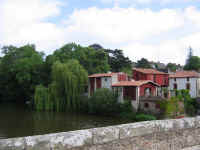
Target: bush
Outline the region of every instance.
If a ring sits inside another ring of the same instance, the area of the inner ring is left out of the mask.
[[[122,112],[122,114],[121,112],[119,116],[121,116],[119,117],[125,120],[129,120],[133,121],[137,120],[134,118],[136,117],[136,113],[134,112]]]
[[[117,98],[117,94],[116,94],[110,90],[105,88],[101,88],[103,89],[99,89],[93,94],[94,95],[90,97],[88,103],[88,112],[92,114],[109,114],[118,112],[119,104]]]
[[[109,114],[113,114],[117,115],[123,113],[132,113],[133,111],[131,104],[131,101],[127,100],[126,99],[123,103],[119,103],[118,100],[118,94],[108,89],[102,88],[103,89],[98,89],[88,100],[87,104],[88,104],[88,113],[93,114],[98,114],[102,115]],[[86,106],[86,105],[84,106],[85,108]]]
[[[156,120],[156,117],[152,115],[142,114],[137,114],[135,117],[135,121],[147,121]]]
[[[119,107],[118,111],[121,112],[127,112],[125,113],[135,112],[133,109],[133,108],[131,104],[131,100],[124,100],[124,102],[123,103],[119,103],[118,106]]]

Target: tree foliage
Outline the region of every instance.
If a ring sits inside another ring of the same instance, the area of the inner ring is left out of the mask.
[[[200,57],[196,56],[191,56],[191,57],[188,61],[186,65],[184,67],[185,70],[194,70],[199,71],[200,69]]]
[[[81,106],[79,105],[81,104],[80,99],[81,94],[83,94],[85,86],[87,82],[88,75],[84,68],[81,66],[77,60],[70,60],[66,63],[62,63],[58,61],[53,64],[52,69],[52,81],[50,85],[46,88],[42,86],[37,86],[35,93],[35,106],[36,110],[54,110],[58,111],[75,110],[79,110]],[[41,104],[43,105],[41,108]]]
[[[41,83],[43,83],[43,79],[45,78],[43,72],[43,65],[44,63],[43,58],[44,54],[36,51],[34,45],[25,45],[25,46],[17,48],[18,47],[11,46],[7,46],[2,48],[2,52],[4,56],[2,57],[0,65],[0,93],[1,99],[6,100],[22,101],[23,102],[27,100],[31,100],[34,92],[35,86]]]
[[[142,59],[137,61],[137,63],[136,67],[139,68],[152,68],[148,60],[144,58],[142,58]]]
[[[127,57],[125,57],[122,50],[116,49],[114,50],[105,50],[105,53],[106,51],[109,55],[109,64],[111,68],[111,71],[114,72],[119,72],[124,70],[128,70],[127,71],[132,69],[132,64],[131,60]]]
[[[178,66],[174,63],[168,63],[166,67],[168,68],[166,69],[170,69],[168,70],[175,72],[178,68]]]
[[[110,68],[108,62],[108,55],[103,50],[99,50],[97,51],[91,47],[83,47],[74,43],[70,43],[65,45],[59,49],[55,51],[53,55],[48,56],[47,61],[48,59],[48,64],[50,64],[50,65],[54,62],[58,60],[63,63],[67,62],[68,60],[73,59],[78,60],[83,67],[87,70],[89,74],[97,73],[108,72]]]

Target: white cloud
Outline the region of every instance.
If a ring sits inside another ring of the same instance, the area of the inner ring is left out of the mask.
[[[60,15],[60,7],[62,4],[57,0],[33,0],[29,1],[25,0],[16,1],[10,0],[6,0],[2,2],[0,2],[1,7],[2,5],[0,20],[3,22],[1,23],[3,27],[0,30],[0,34],[1,32],[0,38],[2,38],[2,43],[5,44],[21,45],[29,43],[35,43],[41,49],[45,48],[48,45],[55,45],[55,43],[58,43],[57,39],[61,38],[62,34],[61,30],[58,26],[53,23],[47,21],[48,18],[55,17],[59,15]],[[54,44],[51,42],[55,42]]]
[[[48,20],[53,17],[62,16],[59,0],[30,0],[32,1],[23,0],[16,2],[12,0],[5,0],[3,4],[0,1],[0,18],[1,22],[0,35],[1,45],[13,44],[14,45],[23,45],[29,43],[34,43],[39,50],[44,50],[48,54],[65,43],[72,42],[76,42],[80,44],[87,45],[95,43],[99,43],[106,48],[119,48],[123,49],[125,54],[135,61],[143,57],[147,58],[150,60],[168,62],[184,63],[187,52],[186,48],[190,45],[195,49],[194,53],[200,56],[200,51],[198,52],[200,45],[200,11],[195,7],[189,7],[185,9],[162,9],[158,11],[154,11],[151,9],[123,8],[118,7],[101,9],[94,7],[86,9],[82,9],[76,10],[67,18],[63,16],[62,21],[55,23]]]
[[[177,3],[175,4],[180,3],[178,4],[184,3],[199,2],[199,0],[101,0],[101,2],[106,3],[123,4],[121,3],[126,4],[124,3],[131,4],[152,4],[152,3],[161,5],[173,3]]]
[[[78,42],[81,43],[92,44],[83,39],[95,40],[109,47],[116,48],[120,48],[124,49],[125,54],[135,61],[143,57],[145,57],[151,60],[162,61],[166,63],[170,61],[183,64],[185,62],[185,58],[187,54],[187,50],[186,50],[189,45],[197,47],[200,46],[199,42],[194,33],[200,33],[199,27],[199,19],[200,11],[193,7],[189,7],[183,10],[171,9],[163,9],[159,11],[153,11],[149,9],[123,8],[99,9],[94,7],[84,10],[77,10],[71,15],[70,19],[66,22],[67,26],[66,32],[71,34],[78,35]],[[77,41],[77,35],[72,40]],[[192,40],[185,40],[190,39]]]

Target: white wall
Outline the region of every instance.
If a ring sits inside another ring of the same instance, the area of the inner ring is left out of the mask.
[[[118,74],[114,74],[112,77],[112,84],[114,84],[118,83]]]
[[[106,88],[111,89],[112,87],[112,78],[110,77],[103,77],[101,78],[102,88]]]
[[[197,97],[197,82],[198,78],[190,78],[189,82],[188,80],[187,82],[187,78],[176,78],[176,80],[175,82],[174,78],[170,78],[169,81],[169,88],[170,90],[174,90],[174,84],[176,83],[177,85],[177,90],[186,89],[186,84],[189,83],[190,83],[190,94],[192,98],[193,96],[193,98]]]

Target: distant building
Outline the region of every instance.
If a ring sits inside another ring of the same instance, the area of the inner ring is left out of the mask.
[[[191,97],[196,98],[196,97],[200,97],[200,77],[199,73],[198,73],[194,71],[178,71],[175,73],[170,74],[169,79],[169,90],[172,91],[186,89],[189,90]],[[172,93],[174,92],[170,92]],[[172,95],[173,97],[173,94]]]
[[[101,88],[105,88],[112,89],[112,84],[119,83],[117,82],[123,81],[127,81],[128,79],[128,75],[125,73],[121,73],[121,72],[119,73],[110,73],[94,74],[89,76],[88,95],[91,96],[97,89]]]

